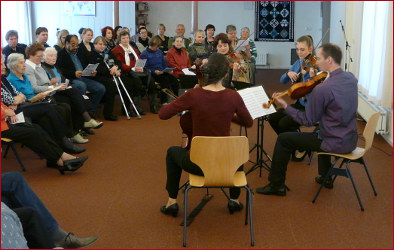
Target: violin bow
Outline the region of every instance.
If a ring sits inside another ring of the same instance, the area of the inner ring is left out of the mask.
[[[250,37],[255,33],[253,32],[252,32],[247,39],[246,39],[233,50],[235,51],[247,41],[248,41]]]

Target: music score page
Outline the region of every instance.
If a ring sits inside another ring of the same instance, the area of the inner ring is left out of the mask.
[[[262,104],[264,103],[268,103],[269,99],[267,95],[262,86],[258,86],[256,87],[246,88],[238,91],[238,92],[242,98],[252,118],[254,119],[271,114],[276,112],[276,108],[272,105],[267,109],[263,108]]]

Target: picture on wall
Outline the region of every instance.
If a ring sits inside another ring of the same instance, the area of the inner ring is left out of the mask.
[[[256,1],[256,9],[255,7],[256,24],[255,41],[263,41],[294,42],[294,1]]]
[[[75,16],[95,16],[95,1],[64,1],[64,12],[66,15]]]

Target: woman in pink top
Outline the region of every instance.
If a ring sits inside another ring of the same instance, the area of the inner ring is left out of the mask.
[[[214,53],[209,58],[205,69],[208,73],[207,81],[201,85],[203,86],[188,90],[187,92],[171,103],[162,107],[159,113],[160,119],[168,119],[182,111],[187,110],[191,113],[192,121],[192,137],[197,136],[230,136],[231,121],[247,127],[252,127],[253,121],[241,97],[236,91],[224,88],[222,84],[223,79],[227,76],[229,69],[228,61],[224,55]],[[162,213],[177,216],[179,208],[176,200],[182,171],[182,169],[189,173],[202,176],[203,172],[197,165],[191,162],[188,149],[177,146],[173,146],[168,149],[166,158],[167,178],[166,188],[169,195],[168,203],[160,208]],[[230,199],[228,203],[228,208],[231,213],[242,210],[243,206],[238,200],[240,193],[240,188],[230,188]]]

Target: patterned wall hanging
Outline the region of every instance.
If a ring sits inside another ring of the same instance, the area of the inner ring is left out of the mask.
[[[294,1],[256,1],[256,32],[255,41],[263,41],[294,42]]]

